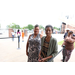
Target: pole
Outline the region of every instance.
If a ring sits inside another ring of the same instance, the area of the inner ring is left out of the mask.
[[[20,48],[20,44],[19,37],[18,35],[18,50]]]
[[[65,62],[65,51],[66,53],[65,49],[65,45],[63,45],[63,62]]]
[[[18,49],[19,47],[19,35],[18,37]]]

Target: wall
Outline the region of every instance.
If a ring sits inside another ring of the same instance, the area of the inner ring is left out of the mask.
[[[13,29],[9,29],[9,37],[13,37],[12,36],[11,32],[14,32]]]
[[[74,35],[75,33],[75,27],[70,25],[66,25],[62,24],[61,31],[63,33],[67,32],[66,31],[66,28],[69,28],[72,32],[73,30]]]

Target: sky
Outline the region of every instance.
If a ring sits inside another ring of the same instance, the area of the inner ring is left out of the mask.
[[[62,12],[0,12],[0,20],[1,28],[6,28],[6,26],[12,23],[16,23],[17,24],[21,26],[19,27],[23,27],[29,25],[27,24],[37,25],[35,24],[42,25],[45,27],[47,24],[52,24],[50,25],[60,28],[61,22],[59,19],[59,16],[60,18],[62,14],[63,16],[65,15],[69,14],[64,12],[65,13]],[[72,13],[68,13],[70,14],[72,14]]]

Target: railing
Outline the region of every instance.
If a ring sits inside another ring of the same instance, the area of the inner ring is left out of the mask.
[[[63,45],[63,49],[60,50],[55,57],[53,57],[47,62],[51,62],[62,50],[63,52],[63,62],[65,62],[65,45]]]

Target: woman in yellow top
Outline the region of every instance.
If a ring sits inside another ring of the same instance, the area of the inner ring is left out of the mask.
[[[24,42],[24,33],[22,29],[22,42]]]

